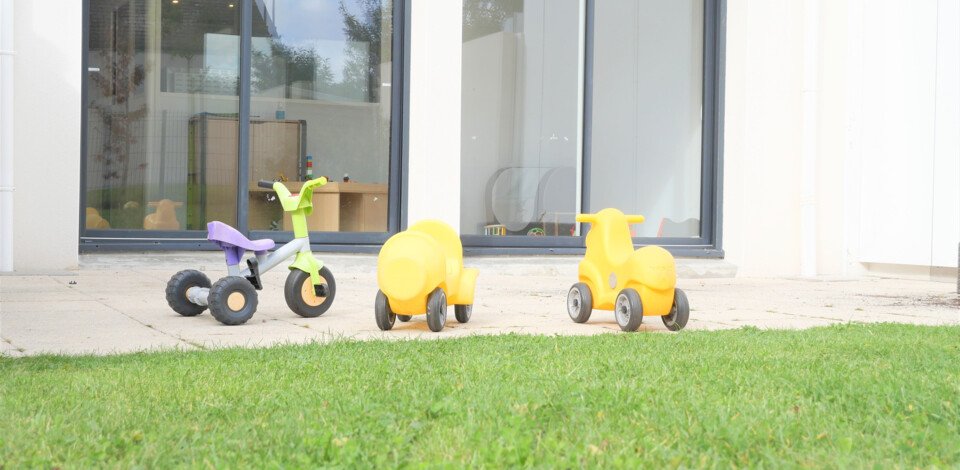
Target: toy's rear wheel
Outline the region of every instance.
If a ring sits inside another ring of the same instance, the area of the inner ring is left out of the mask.
[[[685,327],[689,318],[689,313],[690,309],[688,300],[685,292],[680,289],[675,289],[675,293],[673,305],[670,314],[663,316],[662,320],[665,326],[671,331],[679,331]]]
[[[239,325],[248,321],[256,311],[258,300],[256,289],[246,278],[238,276],[229,276],[216,281],[210,290],[208,300],[211,313],[217,320],[226,325]]]
[[[187,292],[191,287],[211,288],[211,282],[205,274],[196,270],[183,270],[172,276],[167,285],[165,293],[168,304],[174,311],[183,316],[196,316],[203,312],[208,307],[195,304],[188,299]]]
[[[412,317],[413,316],[407,315],[397,315],[397,319],[402,322],[407,322],[411,321]]]
[[[468,323],[472,315],[472,304],[467,305],[455,305],[455,317],[459,323]]]
[[[303,317],[312,318],[322,315],[332,306],[336,293],[336,283],[331,271],[325,266],[318,271],[321,278],[320,291],[320,296],[312,282],[310,274],[299,269],[290,270],[284,288],[284,294],[288,307],[294,312]]]
[[[428,326],[432,332],[439,332],[444,328],[447,316],[447,301],[444,291],[440,288],[436,288],[429,296],[427,302],[427,311],[426,313]]]
[[[388,299],[384,293],[378,290],[378,291],[375,301],[375,317],[377,325],[381,331],[386,331],[392,329],[398,316],[391,309]]]
[[[593,303],[592,300],[592,294],[589,287],[584,283],[576,283],[570,288],[567,298],[567,305],[568,313],[572,320],[577,323],[583,323],[589,320],[592,312]]]
[[[614,311],[617,323],[623,331],[633,332],[638,329],[642,322],[643,314],[643,306],[638,292],[634,289],[630,288],[626,288],[621,291],[617,297]]]

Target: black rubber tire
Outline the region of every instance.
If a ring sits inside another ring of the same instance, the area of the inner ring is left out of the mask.
[[[228,276],[219,280],[212,286],[208,298],[211,314],[223,324],[233,326],[245,323],[254,315],[258,302],[257,292],[255,288],[246,278],[239,276]],[[242,304],[231,307],[231,297],[235,294],[242,294]]]
[[[593,305],[592,298],[592,294],[589,287],[584,283],[575,283],[568,292],[567,303],[568,314],[575,323],[584,323],[589,320],[592,312]]]
[[[375,320],[380,330],[385,331],[391,330],[395,323],[397,316],[390,307],[388,299],[384,293],[378,290],[375,301]]]
[[[662,316],[663,324],[671,331],[680,331],[685,327],[688,321],[689,317],[690,308],[687,296],[681,289],[677,288],[675,291],[674,302],[670,314]]]
[[[634,289],[630,288],[625,288],[618,295],[614,306],[615,310],[614,312],[618,324],[623,331],[632,332],[636,331],[641,325],[643,317],[643,306],[638,292]]]
[[[190,317],[198,315],[207,309],[207,306],[203,306],[195,304],[188,299],[186,295],[187,291],[192,287],[196,287],[211,288],[211,282],[205,274],[196,270],[182,270],[171,277],[166,287],[166,299],[170,307],[180,315]]]
[[[318,271],[327,287],[327,294],[323,301],[317,305],[312,305],[305,300],[302,295],[303,284],[310,281],[310,274],[299,269],[292,269],[288,275],[285,283],[284,292],[284,297],[289,308],[295,313],[302,317],[313,318],[323,315],[332,305],[335,299],[336,291],[336,282],[330,270],[325,266]]]
[[[428,326],[432,332],[439,332],[444,328],[447,317],[447,303],[445,293],[441,288],[436,288],[429,296],[427,302],[427,311],[426,313]]]
[[[455,305],[455,317],[459,323],[468,323],[471,318],[472,314],[472,304],[467,305]]]
[[[397,315],[397,319],[402,322],[408,322],[412,320],[412,316],[408,315]]]

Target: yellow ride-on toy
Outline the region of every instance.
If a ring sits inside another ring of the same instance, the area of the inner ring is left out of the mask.
[[[458,235],[451,227],[440,221],[428,220],[419,222],[408,229],[393,236],[383,245],[378,257],[378,291],[375,302],[375,316],[378,327],[385,331],[392,328],[397,318],[404,322],[409,321],[413,315],[426,314],[428,326],[433,332],[438,332],[444,328],[447,316],[447,304],[455,304],[455,316],[460,323],[467,323],[471,317],[477,273],[477,269],[463,268],[462,246]]]
[[[689,304],[685,293],[676,286],[675,260],[667,250],[657,246],[649,246],[634,250],[629,227],[630,223],[642,223],[645,219],[640,215],[625,215],[617,209],[607,208],[595,214],[579,214],[576,218],[577,222],[590,223],[591,227],[586,237],[586,253],[578,268],[579,282],[572,286],[567,297],[568,313],[575,323],[584,323],[589,319],[593,309],[614,311],[617,323],[623,331],[637,331],[644,316],[661,316],[664,324],[670,331],[677,331],[685,327],[689,317]]]

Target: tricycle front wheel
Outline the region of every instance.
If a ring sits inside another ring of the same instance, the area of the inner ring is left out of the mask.
[[[391,309],[388,299],[384,293],[378,290],[375,301],[375,317],[377,325],[381,331],[386,331],[392,329],[398,316]]]
[[[568,313],[572,320],[577,323],[584,323],[589,320],[592,312],[592,294],[589,287],[584,283],[576,283],[570,288],[567,298],[567,303]]]
[[[621,291],[618,296],[615,303],[615,315],[617,323],[623,331],[631,332],[635,331],[640,327],[643,317],[643,306],[638,292],[634,289],[630,288],[626,288]]]
[[[286,281],[284,291],[285,299],[289,308],[294,312],[303,317],[312,318],[322,315],[332,306],[336,293],[336,285],[334,277],[329,269],[325,266],[318,271],[322,281],[317,290],[312,282],[310,274],[299,269],[291,270]]]

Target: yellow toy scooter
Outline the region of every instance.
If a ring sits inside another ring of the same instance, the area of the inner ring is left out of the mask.
[[[404,322],[409,321],[412,315],[426,314],[429,328],[436,333],[442,330],[446,323],[448,303],[455,305],[455,315],[459,323],[467,323],[471,316],[478,270],[463,267],[462,246],[458,235],[451,227],[440,221],[428,220],[419,222],[408,229],[389,238],[379,253],[377,269],[379,290],[375,302],[375,316],[378,327],[384,331],[392,329],[397,318]]]
[[[670,331],[678,331],[685,327],[689,317],[689,304],[685,293],[676,286],[675,260],[667,250],[657,246],[649,246],[634,250],[629,225],[644,222],[645,218],[640,215],[625,215],[617,209],[607,208],[595,214],[577,214],[577,222],[590,223],[591,227],[586,237],[586,253],[578,268],[579,282],[572,286],[567,297],[568,313],[575,323],[584,323],[589,319],[593,309],[614,310],[617,323],[623,331],[637,331],[644,316],[661,316],[663,322]]]

